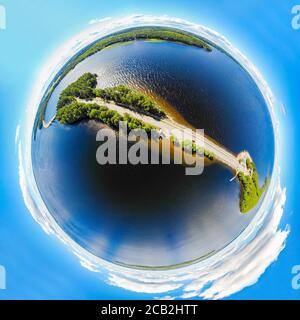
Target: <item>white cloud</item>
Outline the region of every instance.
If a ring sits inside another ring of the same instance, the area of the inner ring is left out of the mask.
[[[181,287],[182,285],[183,284],[167,283],[158,284],[156,283],[142,282],[134,281],[130,280],[125,277],[121,277],[117,275],[113,274],[111,274],[107,282],[112,285],[115,286],[136,292],[145,293],[162,293],[175,290]]]
[[[159,297],[154,297],[154,299],[159,300],[174,300],[177,298],[173,296],[167,296],[169,295],[165,296]]]
[[[145,270],[135,270],[115,265],[96,257],[81,247],[64,233],[51,216],[41,198],[33,174],[31,160],[31,136],[35,115],[40,101],[47,87],[55,75],[70,57],[90,43],[108,34],[130,26],[151,25],[178,27],[198,34],[216,43],[227,51],[245,67],[255,80],[264,96],[269,107],[275,129],[276,145],[278,145],[278,123],[276,119],[274,109],[275,99],[270,89],[257,69],[240,51],[233,47],[227,39],[211,29],[179,19],[166,16],[154,16],[135,15],[119,19],[103,19],[93,21],[89,28],[61,46],[45,65],[41,72],[28,105],[25,122],[17,128],[16,137],[19,153],[19,180],[25,203],[33,217],[42,227],[47,234],[55,234],[78,257],[82,266],[93,272],[103,272],[110,284],[127,290],[152,294],[164,294],[168,292],[168,298],[186,298],[197,297],[219,299],[230,295],[256,282],[270,264],[275,261],[283,248],[289,231],[278,229],[285,201],[285,192],[280,186],[277,147],[275,159],[274,172],[267,193],[259,211],[244,232],[228,246],[213,256],[197,263],[183,268],[157,271]]]
[[[81,266],[82,266],[92,272],[99,272],[99,270],[96,265],[92,263],[88,260],[81,257],[79,257]]]
[[[90,25],[98,23],[102,23],[108,21],[112,19],[111,17],[104,17],[106,18],[94,19],[90,20],[89,23]]]
[[[21,127],[19,123],[16,128],[15,138],[15,142],[16,146],[19,140],[20,132],[20,127]]]

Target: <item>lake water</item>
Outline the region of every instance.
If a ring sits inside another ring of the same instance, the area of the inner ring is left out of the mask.
[[[67,234],[89,251],[109,261],[142,266],[167,266],[187,262],[216,252],[236,238],[247,226],[257,212],[258,206],[245,216],[239,213],[239,183],[229,181],[233,175],[229,170],[217,164],[206,166],[203,174],[199,176],[186,176],[182,166],[170,165],[115,165],[100,166],[96,161],[96,151],[99,145],[96,141],[96,133],[101,125],[93,120],[66,127],[55,122],[49,129],[40,129],[33,143],[32,156],[34,172],[41,195],[52,215]],[[261,182],[272,173],[274,153],[274,139],[271,119],[264,99],[250,76],[229,56],[215,48],[212,52],[176,43],[137,41],[106,49],[85,60],[69,73],[56,89],[50,99],[46,113],[46,120],[53,116],[58,96],[63,89],[85,72],[97,73],[100,87],[126,84],[146,92],[166,106],[172,106],[193,127],[204,129],[205,133],[233,152],[249,151],[257,167]]]

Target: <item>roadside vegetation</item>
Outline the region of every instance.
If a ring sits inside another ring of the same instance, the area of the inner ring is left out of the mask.
[[[95,98],[94,88],[95,90],[97,83],[97,74],[85,73],[74,82],[71,84],[65,89],[64,89],[60,95],[59,100],[57,105],[57,109],[59,109],[64,106],[72,103],[77,101],[76,97],[77,98],[84,99],[86,100]]]
[[[246,213],[255,207],[259,201],[262,195],[266,190],[269,183],[269,178],[267,177],[262,187],[260,188],[258,175],[255,164],[248,158],[246,161],[247,167],[253,173],[248,176],[241,172],[238,175],[238,179],[240,183],[241,188],[240,201],[240,209],[241,213]]]
[[[144,113],[161,118],[166,117],[166,113],[151,99],[147,96],[135,90],[129,88],[123,85],[118,86],[104,89],[96,89],[94,90],[96,97],[101,98],[106,101],[112,101],[122,106],[129,107],[135,111]]]
[[[117,104],[139,112],[144,113],[161,118],[164,118],[166,115],[164,111],[151,99],[147,96],[137,91],[123,85],[102,89],[96,88],[97,82],[97,74],[85,73],[77,80],[68,86],[61,94],[57,105],[57,109],[73,103],[77,101],[77,99],[90,100],[96,98],[100,98],[105,101],[112,101]]]
[[[199,146],[194,142],[190,140],[185,140],[181,142],[182,148],[183,149],[187,150],[190,152],[195,155],[196,154],[203,154],[207,159],[211,161],[215,160],[215,155],[211,152],[202,147]]]
[[[57,110],[56,119],[62,124],[73,124],[85,119],[91,119],[98,120],[115,129],[119,129],[119,122],[123,121],[127,122],[127,125],[130,130],[137,129],[142,129],[149,133],[155,127],[125,113],[124,117],[116,111],[108,108],[97,103],[86,103],[90,100],[92,100],[98,97],[105,101],[113,101],[117,104],[131,108],[141,112],[146,112],[155,116],[163,117],[165,114],[150,98],[136,91],[124,86],[120,86],[104,89],[96,89],[97,83],[97,74],[85,73],[61,92],[57,106]],[[86,102],[80,102],[78,99],[86,100]]]
[[[155,127],[125,113],[124,116],[120,115],[117,111],[108,109],[107,107],[94,103],[85,103],[75,102],[71,104],[61,107],[57,112],[56,119],[62,124],[70,124],[70,125],[85,119],[91,119],[98,120],[111,127],[117,130],[119,129],[119,122],[122,121],[127,122],[127,125],[130,130],[138,129],[142,129],[149,133],[150,133],[152,129],[156,129]]]

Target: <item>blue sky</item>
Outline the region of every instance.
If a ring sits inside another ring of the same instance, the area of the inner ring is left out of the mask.
[[[291,232],[288,238],[286,247],[276,262],[270,266],[258,282],[228,298],[247,299],[287,298],[294,299],[300,298],[300,292],[291,288],[291,270],[293,265],[300,264],[300,220],[297,215],[299,207],[296,179],[299,175],[299,168],[296,164],[300,154],[295,145],[298,137],[297,120],[299,116],[300,30],[293,30],[291,26],[291,8],[300,1],[261,0],[244,0],[242,4],[234,0],[202,1],[114,1],[90,0],[88,4],[82,0],[73,1],[11,0],[0,0],[0,4],[5,6],[7,14],[7,29],[0,32],[0,104],[3,111],[0,120],[0,134],[1,140],[0,163],[1,172],[0,189],[0,265],[5,266],[7,274],[7,290],[0,290],[0,299],[136,299],[151,298],[152,296],[130,292],[107,285],[100,276],[81,267],[76,257],[54,237],[47,236],[32,218],[24,204],[18,181],[18,159],[14,140],[16,127],[22,118],[38,72],[56,48],[78,32],[87,27],[89,21],[96,18],[125,16],[134,13],[139,13],[159,15],[166,14],[199,23],[212,28],[224,35],[252,61],[262,73],[276,96],[283,103],[287,115],[280,118],[282,133],[282,157],[281,162],[282,184],[287,187],[287,201],[282,223],[291,225]]]

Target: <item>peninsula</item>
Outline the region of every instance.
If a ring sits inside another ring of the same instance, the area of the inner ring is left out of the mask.
[[[97,74],[86,73],[73,83],[68,86],[60,95],[57,105],[57,113],[49,123],[42,122],[47,129],[51,124],[55,120],[64,125],[71,125],[85,119],[93,119],[98,120],[116,130],[120,121],[126,121],[129,129],[143,129],[147,132],[154,130],[161,130],[186,129],[183,126],[175,122],[167,116],[163,109],[147,96],[135,90],[122,85],[103,89],[97,88]],[[237,155],[230,152],[223,147],[219,145],[207,136],[204,136],[204,149],[201,150],[205,157],[210,161],[214,160],[230,169],[235,175],[240,184],[240,211],[245,214],[255,207],[259,201],[267,186],[268,180],[260,187],[257,171],[249,153],[244,151]],[[199,150],[200,138],[196,133],[192,133],[190,139],[183,141],[179,141],[183,148],[188,144],[194,153]],[[174,136],[174,141],[178,141],[182,137]]]

